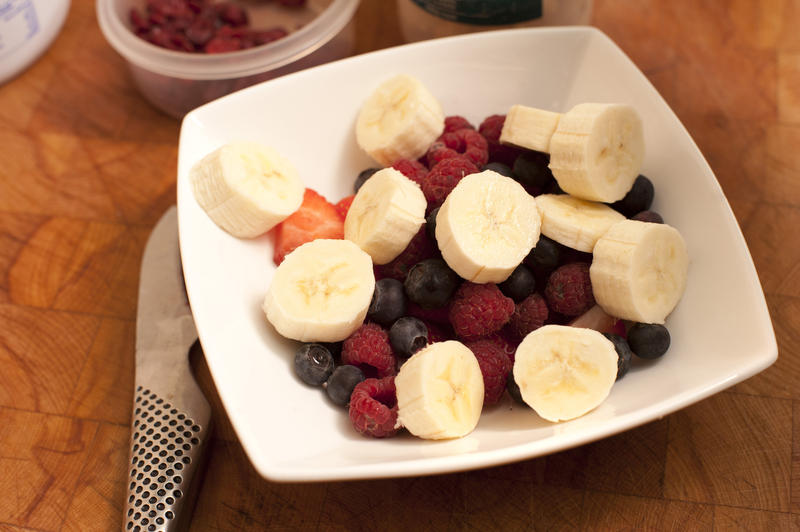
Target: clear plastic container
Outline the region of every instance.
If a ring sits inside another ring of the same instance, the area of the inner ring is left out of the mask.
[[[410,42],[474,32],[512,28],[542,26],[587,25],[591,19],[593,0],[467,0],[456,2],[449,0],[396,0],[401,30],[406,41]]]
[[[64,22],[70,6],[70,0],[0,0],[0,84],[14,77],[33,63],[49,46],[58,34]]]
[[[170,50],[153,45],[134,34],[129,23],[130,8],[144,6],[145,0],[96,0],[96,11],[101,30],[112,47],[126,59],[133,79],[141,93],[155,106],[172,116],[179,118],[195,107],[232,92],[259,82],[350,55],[355,41],[352,19],[360,0],[309,0],[305,9],[317,14],[298,29],[290,32],[288,36],[268,44],[244,50],[220,54],[198,54]],[[259,27],[259,20],[267,18],[275,8],[272,2],[246,4],[253,28]]]

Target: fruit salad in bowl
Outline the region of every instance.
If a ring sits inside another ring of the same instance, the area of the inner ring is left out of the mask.
[[[423,474],[491,465],[550,452],[629,428],[697,400],[768,362],[769,342],[752,358],[741,345],[733,376],[724,362],[692,358],[716,336],[691,325],[714,301],[699,294],[723,288],[707,273],[709,256],[680,201],[688,183],[673,153],[693,147],[651,92],[608,40],[593,29],[493,33],[418,44],[356,58],[255,87],[199,109],[184,121],[179,174],[181,244],[189,295],[209,365],[234,426],[257,469],[271,479],[306,480]],[[511,58],[503,71],[518,83],[498,86],[487,77],[491,57],[501,56],[510,44],[561,43],[574,76],[565,78],[541,56],[533,62],[554,74],[550,84],[536,85]],[[705,208],[718,211],[718,227],[728,227],[730,212],[714,204],[716,182],[701,158],[683,159],[699,178]],[[582,57],[599,51],[619,78],[596,77]],[[451,59],[479,40],[485,63],[453,66]],[[271,118],[277,128],[235,118],[246,109]],[[729,258],[747,251],[735,237],[716,250]],[[276,104],[285,97],[305,106],[300,118]],[[735,269],[746,279],[749,263],[739,261]],[[320,95],[313,86],[333,86],[331,94]],[[724,319],[709,323],[717,331]]]
[[[680,232],[666,223],[629,219],[615,208],[625,205],[631,217],[650,211],[656,188],[639,171],[645,155],[641,121],[635,109],[625,104],[581,103],[562,114],[515,104],[506,115],[492,115],[477,128],[460,115],[445,116],[439,101],[421,81],[403,73],[381,83],[362,105],[356,123],[356,144],[382,167],[354,183],[354,194],[333,205],[310,189],[301,203],[304,188],[293,165],[269,147],[246,143],[226,144],[195,164],[189,174],[196,200],[219,227],[236,237],[257,237],[276,227],[276,270],[263,302],[264,316],[279,335],[298,342],[294,369],[305,384],[322,386],[335,401],[347,407],[354,430],[381,439],[404,430],[425,440],[464,437],[477,426],[484,404],[496,404],[504,390],[545,420],[556,422],[578,418],[601,404],[641,350],[656,359],[668,351],[670,336],[663,323],[681,299],[688,274],[688,253]],[[548,268],[531,268],[540,237],[561,257]],[[649,331],[632,347],[626,338],[629,327]],[[571,322],[587,312],[608,316],[607,320]],[[531,160],[539,160],[538,183],[529,179]],[[427,329],[439,326],[438,337],[432,338]]]

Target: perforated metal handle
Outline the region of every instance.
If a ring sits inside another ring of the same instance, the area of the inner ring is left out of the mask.
[[[197,488],[197,477],[201,469],[207,440],[210,435],[210,416],[207,408],[192,416],[189,412],[182,411],[156,392],[138,384],[134,399],[130,446],[127,505],[125,512],[123,530],[135,532],[170,532],[187,529],[189,519],[188,510]]]

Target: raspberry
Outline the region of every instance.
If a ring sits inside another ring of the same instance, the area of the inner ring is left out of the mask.
[[[489,160],[493,162],[500,162],[512,167],[516,157],[523,151],[514,147],[500,144],[499,139],[505,119],[505,115],[491,115],[485,119],[480,125],[478,131],[488,141],[488,150]]]
[[[501,397],[506,387],[507,379],[512,367],[512,363],[501,347],[492,341],[484,339],[471,342],[465,344],[474,354],[479,364],[483,377],[485,394],[483,405],[491,405],[497,403]]]
[[[443,160],[432,167],[422,186],[422,190],[428,203],[429,210],[441,205],[447,196],[464,176],[479,172],[478,168],[469,160],[463,157],[459,156]]]
[[[427,157],[428,165],[432,167],[439,162],[445,159],[455,157],[462,155],[470,160],[478,167],[485,165],[488,160],[488,143],[484,137],[473,129],[460,129],[455,131],[442,134],[437,141],[432,144],[427,153]]]
[[[431,321],[424,321],[425,324],[428,330],[428,343],[432,343],[446,341],[452,339],[454,335],[449,324],[444,324]]]
[[[360,433],[377,438],[389,437],[395,435],[398,430],[397,423],[397,414],[398,410],[394,377],[390,376],[380,379],[369,378],[356,385],[350,397],[349,416],[354,428]]]
[[[399,159],[392,164],[392,168],[398,171],[416,183],[421,186],[428,173],[428,169],[421,163],[419,161],[407,159]]]
[[[464,282],[455,293],[450,307],[449,318],[456,334],[466,340],[474,340],[497,331],[507,323],[514,311],[514,304],[513,300],[505,296],[494,283],[480,284]]]
[[[343,220],[345,220],[348,211],[356,195],[351,195],[343,198],[337,203],[335,204],[335,208]]]
[[[595,304],[592,289],[588,263],[583,262],[573,262],[559,267],[552,273],[548,279],[544,294],[550,309],[566,316],[578,316],[586,311]]]
[[[524,338],[526,335],[544,325],[548,317],[549,311],[545,300],[539,293],[533,293],[516,305],[514,312],[510,320],[511,325],[520,338]]]
[[[515,354],[520,341],[513,329],[510,322],[496,332],[486,336],[481,340],[491,341],[504,351],[513,365],[515,358]]]
[[[387,332],[377,324],[371,323],[365,323],[349,336],[343,343],[341,357],[342,363],[359,367],[367,377],[377,377],[381,378],[396,375],[396,358],[391,348]]]
[[[467,119],[461,116],[454,115],[456,116],[449,116],[445,118],[445,122],[444,133],[454,132],[460,129],[467,129],[474,130],[475,128]]]
[[[433,322],[446,325],[450,325],[449,314],[449,306],[447,305],[442,307],[430,308],[424,308],[412,301],[407,301],[406,315],[418,318],[426,322]]]
[[[434,257],[438,254],[438,250],[435,244],[429,237],[424,224],[423,224],[404,250],[394,259],[386,264],[378,266],[382,278],[389,277],[400,281],[404,281],[407,274],[411,267],[423,260]]]

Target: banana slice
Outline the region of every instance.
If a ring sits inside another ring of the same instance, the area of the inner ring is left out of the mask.
[[[477,360],[469,348],[457,341],[451,340],[431,344],[416,353],[403,364],[395,378],[399,422],[416,436],[427,439],[444,439],[461,437],[471,432],[477,425],[482,409],[484,393],[483,377]]]
[[[519,387],[523,400],[544,419],[555,422],[576,418],[594,409],[606,399],[616,378],[618,356],[613,344],[599,332],[590,329],[556,325],[546,325],[528,334],[517,348],[513,369],[514,378]]]
[[[562,114],[520,105],[513,105],[507,113],[499,139],[499,142],[542,152],[550,153],[550,140],[556,129]]]
[[[419,80],[407,75],[398,75],[382,83],[368,98],[363,105],[358,117],[356,127],[356,139],[359,146],[383,166],[389,166],[401,158],[416,159],[423,155],[431,144],[444,131],[444,114],[440,103]]]
[[[371,258],[355,244],[346,240],[318,239],[302,245],[287,255],[276,271],[264,300],[263,309],[268,320],[283,337],[306,342],[334,342],[344,340],[363,323],[373,294],[375,283]]]
[[[344,238],[354,242],[370,256],[375,264],[386,264],[395,258],[403,251],[424,222],[427,203],[423,193],[418,185],[393,168],[385,168],[375,173],[362,185],[355,197],[347,214],[344,225]]]
[[[303,200],[304,187],[293,165],[271,148],[250,142],[238,142],[225,145],[206,156],[191,168],[189,176],[193,192],[198,203],[218,226],[234,236],[244,238],[252,238],[263,234],[282,221],[299,208]]]
[[[677,229],[668,225],[627,220],[614,224],[596,243],[590,273],[593,292],[597,303],[608,313],[619,318],[640,322],[662,324],[678,303],[685,289],[688,272],[688,254],[685,242]]]
[[[628,105],[612,104],[584,103],[576,106],[562,116],[550,141],[550,168],[560,187],[567,193],[584,199],[603,202],[612,202],[622,199],[632,186],[644,159],[645,148],[642,123],[635,109]]]
[[[462,278],[476,283],[499,282],[505,281],[535,245],[540,236],[540,216],[535,199],[516,181],[493,171],[489,170],[464,177],[446,198],[437,215],[435,235],[444,260]]]
[[[584,252],[592,252],[596,242],[611,226],[625,219],[624,215],[604,204],[584,200],[565,194],[544,194],[536,197],[536,201],[541,215],[541,231],[545,236],[566,246]]]
[[[642,122],[634,107],[622,104],[582,103],[563,114],[517,105],[513,106],[507,114],[500,138],[501,142],[539,151],[550,153],[549,166],[561,189],[573,196],[591,201],[612,202],[619,200],[630,190],[643,162],[645,150]]]

